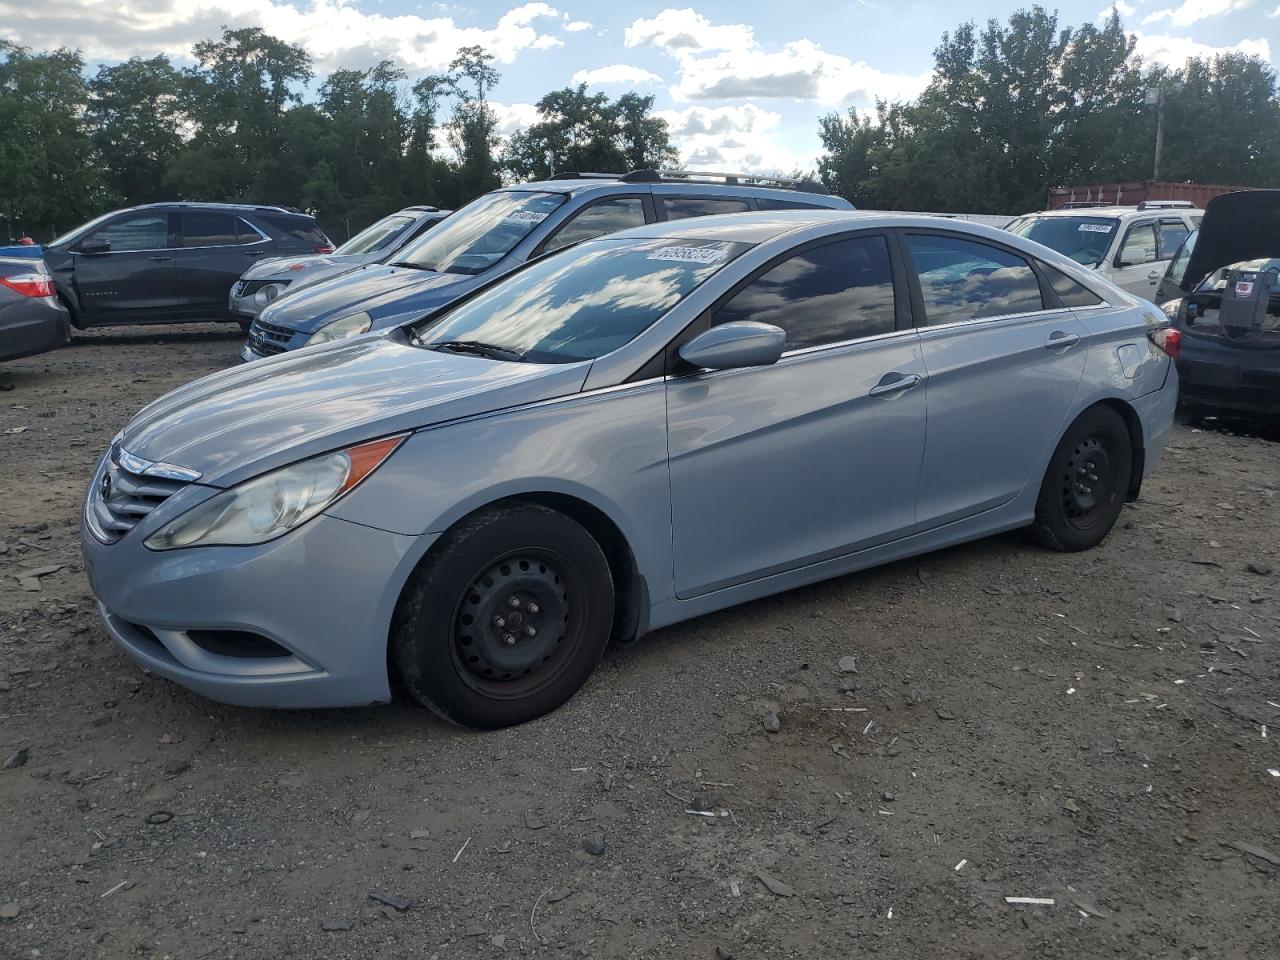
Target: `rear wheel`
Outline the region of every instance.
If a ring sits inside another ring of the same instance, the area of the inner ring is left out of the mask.
[[[602,657],[613,623],[614,587],[605,555],[590,534],[572,519],[542,506],[522,503],[488,509],[464,521],[447,534],[418,569],[399,604],[392,635],[392,656],[407,687],[416,699],[446,719],[471,727],[494,728],[517,724],[547,713],[568,700],[586,681]]]
[[[1094,547],[1107,536],[1118,518],[1129,486],[1133,467],[1131,439],[1123,417],[1108,407],[1094,407],[1082,414],[1069,428],[1054,453],[1042,483],[1031,533],[1043,545],[1062,551],[1078,551]]]

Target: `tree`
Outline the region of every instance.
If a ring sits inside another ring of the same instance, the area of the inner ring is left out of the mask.
[[[149,59],[133,58],[117,65],[101,67],[89,85],[91,97],[85,116],[108,183],[116,196],[131,203],[160,201],[166,197],[167,168],[182,149],[180,98],[181,75],[164,55]]]

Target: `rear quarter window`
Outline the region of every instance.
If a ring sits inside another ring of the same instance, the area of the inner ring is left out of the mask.
[[[1086,287],[1057,269],[1039,260],[1040,266],[1050,285],[1064,306],[1069,307],[1080,307],[1095,306],[1103,303],[1102,299]]]

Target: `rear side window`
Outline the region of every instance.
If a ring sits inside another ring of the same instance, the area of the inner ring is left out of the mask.
[[[750,204],[744,199],[680,197],[667,196],[662,199],[668,221],[711,215],[738,213],[750,210]]]
[[[819,209],[821,205],[817,204],[788,200],[783,200],[768,198],[757,198],[757,206],[759,210],[815,209]]]
[[[1075,280],[1050,265],[1040,262],[1040,266],[1051,286],[1064,306],[1069,307],[1083,307],[1099,305],[1103,302],[1096,294]]]
[[[645,224],[645,217],[642,199],[637,197],[621,197],[597,203],[585,208],[563,225],[560,229],[545,245],[544,252],[549,252],[588,239]]]
[[[314,221],[307,217],[280,215],[272,215],[254,214],[277,230],[281,231],[289,237],[303,242],[309,245],[322,246],[331,244],[329,239]]]
[[[843,239],[801,252],[774,266],[716,310],[712,321],[717,324],[743,320],[762,322],[778,326],[786,332],[786,349],[794,350],[890,332],[895,328],[895,299],[888,243],[882,235]]]
[[[208,211],[192,211],[181,213],[184,247],[208,247],[236,245],[258,239],[255,233],[252,238],[238,235],[237,219],[233,214]]]
[[[1171,259],[1190,231],[1180,219],[1162,220],[1159,225],[1160,259]]]
[[[1020,256],[983,243],[949,236],[908,234],[907,242],[916,267],[925,308],[925,325],[934,326],[989,317],[1040,311],[1044,307],[1038,280],[1029,263]]]
[[[109,223],[93,233],[92,238],[96,241],[106,241],[110,243],[112,252],[155,250],[169,248],[168,215],[164,213],[147,213],[134,215]]]

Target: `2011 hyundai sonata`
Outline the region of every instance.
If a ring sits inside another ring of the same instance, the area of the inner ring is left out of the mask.
[[[333,706],[387,701],[394,671],[419,701],[454,721],[483,728],[518,723],[557,707],[583,685],[609,643],[753,598],[1019,526],[1056,549],[1081,550],[1101,542],[1158,458],[1173,417],[1177,388],[1158,311],[1043,247],[990,228],[917,216],[808,212],[749,214],[661,223],[590,241],[532,263],[419,324],[303,351],[199,380],[154,402],[120,433],[98,466],[85,503],[85,563],[108,633],[145,667],[216,699],[246,705]]]

